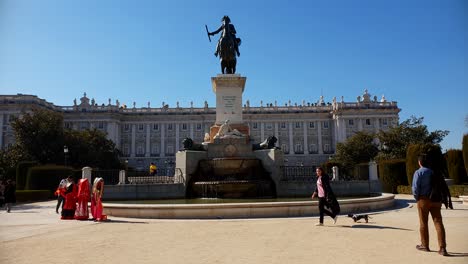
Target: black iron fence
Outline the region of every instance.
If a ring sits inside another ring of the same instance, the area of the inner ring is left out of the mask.
[[[93,183],[96,177],[97,178],[98,177],[103,178],[105,184],[108,185],[114,185],[119,183],[119,170],[105,170],[93,169],[91,173],[91,183]]]
[[[288,182],[311,182],[316,180],[316,166],[283,166],[279,168],[284,172],[280,180],[281,181]],[[355,168],[351,175],[338,172],[338,177],[339,181],[368,180],[369,176],[368,167],[367,165],[365,166],[360,166]],[[331,181],[333,178],[333,173],[328,173]]]
[[[283,172],[283,174],[280,180],[281,181],[307,182],[311,182],[316,180],[315,166],[281,166],[280,168]]]

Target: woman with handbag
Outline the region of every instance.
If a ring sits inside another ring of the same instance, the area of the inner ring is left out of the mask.
[[[336,224],[337,219],[340,209],[338,202],[331,188],[329,179],[328,175],[324,174],[323,168],[317,167],[316,171],[317,177],[317,182],[315,190],[311,198],[313,199],[318,195],[319,203],[319,215],[320,213],[319,223],[315,224],[318,226],[323,226],[324,213],[332,218],[333,218],[334,224]],[[324,207],[331,208],[329,210]]]

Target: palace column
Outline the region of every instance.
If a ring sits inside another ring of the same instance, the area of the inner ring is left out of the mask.
[[[321,131],[322,125],[322,121],[318,121],[317,124],[317,129],[318,145],[318,154],[323,154],[322,137],[322,129]]]
[[[280,145],[280,140],[278,130],[278,122],[274,122],[274,134],[277,139],[277,143],[279,147]]]
[[[160,149],[160,157],[165,157],[165,127],[166,127],[164,123],[161,123],[160,126],[161,132]]]
[[[131,151],[130,155],[131,157],[135,157],[135,153],[136,145],[135,147],[136,141],[136,124],[132,124],[131,127]]]
[[[308,151],[308,142],[307,127],[307,123],[305,120],[303,123],[304,144],[303,151],[305,155]]]
[[[179,149],[179,123],[176,123],[175,126],[175,148],[174,153],[176,153]]]
[[[289,128],[288,126],[289,132],[288,130],[289,134],[289,153],[294,153],[293,138],[293,122],[289,122]]]
[[[146,134],[146,144],[145,157],[150,157],[150,132],[151,126],[150,124],[146,124],[146,129],[147,127]]]
[[[193,139],[194,139],[194,123],[189,123],[190,134],[190,138]]]
[[[260,125],[260,130],[261,136],[260,140],[261,142],[265,139],[264,132],[264,122],[261,122]]]

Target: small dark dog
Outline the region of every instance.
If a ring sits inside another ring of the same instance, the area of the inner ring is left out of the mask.
[[[348,214],[348,217],[352,218],[354,221],[355,222],[360,221],[358,220],[364,219],[366,223],[368,223],[368,219],[372,219],[371,218],[369,215],[365,214]]]

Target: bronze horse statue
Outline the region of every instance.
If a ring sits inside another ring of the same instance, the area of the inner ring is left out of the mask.
[[[230,24],[230,20],[228,16],[224,16],[222,19],[222,24],[219,29],[215,31],[210,33],[206,27],[207,32],[209,40],[211,41],[210,36],[218,33],[222,31],[221,37],[218,43],[215,55],[220,57],[221,70],[222,74],[234,74],[236,70],[236,65],[237,61],[236,57],[240,55],[238,47],[240,47],[241,39],[236,37],[236,31],[234,25]]]

